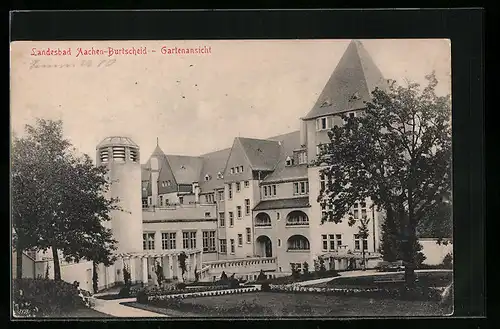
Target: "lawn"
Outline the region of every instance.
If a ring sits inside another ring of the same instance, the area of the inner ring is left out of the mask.
[[[239,317],[243,316],[258,317],[314,316],[326,316],[333,317],[346,316],[350,317],[369,316],[421,316],[444,315],[451,313],[435,302],[423,301],[376,300],[361,297],[329,296],[318,294],[299,294],[285,293],[259,292],[240,294],[190,298],[181,301],[184,310],[189,310],[191,304],[205,306],[204,311],[196,312],[199,316],[214,317]],[[164,303],[165,314],[173,316],[181,316],[170,313],[168,304]],[[162,305],[158,304],[154,307],[156,312]],[[182,314],[178,309],[174,311],[178,314]],[[248,308],[248,305],[258,306]],[[228,313],[226,309],[232,309]],[[187,314],[183,316],[191,316]]]
[[[378,283],[379,280],[404,279],[404,272],[399,272],[397,273],[384,274],[355,277],[339,277],[325,283],[322,283],[309,286],[312,287],[324,287],[347,288],[386,287],[384,288],[393,287],[404,286],[404,283],[399,282],[390,282]],[[428,287],[445,287],[451,283],[453,278],[453,273],[450,271],[433,271],[431,272],[417,272],[415,273],[417,277],[419,286]]]

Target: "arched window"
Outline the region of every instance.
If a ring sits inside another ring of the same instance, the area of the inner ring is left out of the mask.
[[[288,239],[287,243],[288,251],[305,250],[310,250],[310,245],[309,240],[305,237],[301,235],[293,235]]]
[[[271,221],[270,216],[266,213],[262,212],[258,214],[257,215],[255,219],[255,225],[256,227],[260,227],[271,226]]]
[[[309,221],[308,217],[304,212],[299,210],[297,210],[290,212],[287,216],[287,220],[286,225],[293,226],[304,225],[308,225]]]

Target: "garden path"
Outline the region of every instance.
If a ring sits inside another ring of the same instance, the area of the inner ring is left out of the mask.
[[[354,271],[340,272],[340,276],[334,277],[324,278],[305,281],[293,283],[287,286],[306,286],[318,284],[323,283],[343,277],[357,277],[361,276],[384,275],[392,275],[396,272],[379,272],[375,270],[367,270],[365,271],[358,270]],[[414,272],[431,272],[448,271],[450,270],[434,269],[426,269],[424,270],[417,270]],[[399,272],[402,273],[404,272]]]
[[[153,312],[122,305],[119,303],[126,302],[135,302],[137,298],[133,298],[126,298],[122,299],[108,300],[96,299],[96,304],[94,308],[97,311],[110,315],[117,317],[169,317],[166,315]]]

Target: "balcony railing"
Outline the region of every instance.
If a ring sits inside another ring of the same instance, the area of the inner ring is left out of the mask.
[[[257,257],[255,258],[250,258],[230,260],[204,262],[203,266],[208,266],[212,270],[232,269],[237,268],[255,268],[256,266],[265,265],[276,264],[276,258],[272,257],[262,258]]]
[[[286,222],[286,226],[307,226],[309,225],[309,221],[307,220],[298,221],[296,220],[290,220]]]
[[[256,222],[255,225],[257,227],[269,227],[271,226],[271,222]]]

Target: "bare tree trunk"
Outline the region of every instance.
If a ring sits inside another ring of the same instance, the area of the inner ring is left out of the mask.
[[[23,251],[21,246],[19,242],[18,241],[16,248],[16,277],[17,279],[21,279],[22,277],[22,271],[23,255]]]
[[[52,246],[52,250],[54,266],[54,280],[59,281],[61,280],[61,275],[60,264],[59,260],[58,251],[56,247]]]

